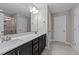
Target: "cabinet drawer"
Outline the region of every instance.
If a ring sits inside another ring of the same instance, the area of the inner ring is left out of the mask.
[[[24,44],[19,47],[18,48],[17,50],[19,51],[17,53],[20,55],[32,55],[32,41],[31,41],[29,42],[28,42]]]
[[[38,43],[34,45],[33,46],[33,50],[38,50]]]

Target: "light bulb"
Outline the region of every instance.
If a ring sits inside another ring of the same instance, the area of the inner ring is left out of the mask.
[[[34,7],[32,8],[30,8],[30,12],[34,14],[38,13],[38,10]]]

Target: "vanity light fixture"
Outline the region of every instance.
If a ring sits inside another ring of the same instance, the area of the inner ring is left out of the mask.
[[[34,14],[38,13],[38,11],[35,7],[31,7],[33,8],[30,8],[30,12]]]

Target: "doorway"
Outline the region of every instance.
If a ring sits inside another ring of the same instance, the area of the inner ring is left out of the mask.
[[[63,16],[55,16],[54,19],[54,39],[55,41],[66,42],[66,16],[65,15]]]

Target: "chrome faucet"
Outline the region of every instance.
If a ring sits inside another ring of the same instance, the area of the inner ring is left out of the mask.
[[[2,41],[1,39],[2,44],[5,40],[6,41],[4,37],[1,37]]]
[[[6,36],[6,41],[7,41],[11,40],[11,37],[10,36]]]
[[[11,37],[7,36],[1,36],[2,41],[0,42],[4,43],[3,42],[11,40]]]
[[[37,32],[34,33],[37,34]]]

